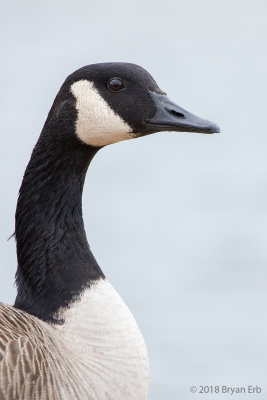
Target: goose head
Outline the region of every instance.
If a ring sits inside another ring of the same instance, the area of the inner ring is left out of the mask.
[[[66,105],[70,100],[70,93],[75,109],[75,133],[78,139],[84,143],[98,148],[124,140],[136,138],[161,131],[175,131],[209,133],[219,132],[219,127],[214,123],[196,116],[182,108],[170,100],[147,71],[138,65],[127,63],[100,63],[83,67],[76,71],[67,78],[60,90],[54,104],[52,113],[49,117],[64,119],[67,110]]]

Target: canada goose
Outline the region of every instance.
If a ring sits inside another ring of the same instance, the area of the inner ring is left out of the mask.
[[[17,247],[18,266],[16,275],[17,295],[14,306],[0,303],[0,399],[40,399],[141,400],[147,398],[149,382],[149,370],[146,348],[140,331],[132,315],[123,301],[106,279],[90,250],[86,237],[82,215],[82,191],[87,169],[93,157],[101,147],[120,141],[139,137],[161,131],[190,131],[207,133],[220,132],[216,124],[196,117],[170,101],[146,70],[137,65],[125,63],[102,63],[83,67],[67,77],[55,99],[24,175],[17,204],[15,232]]]

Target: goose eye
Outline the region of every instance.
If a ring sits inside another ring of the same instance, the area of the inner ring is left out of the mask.
[[[124,85],[122,81],[120,80],[122,79],[116,78],[112,78],[108,83],[108,88],[113,92],[117,92],[123,89],[124,87]]]

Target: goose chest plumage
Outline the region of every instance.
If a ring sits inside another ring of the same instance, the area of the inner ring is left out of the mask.
[[[143,400],[147,398],[149,382],[149,370],[146,346],[133,316],[121,298],[107,280],[90,250],[86,237],[82,215],[82,192],[87,169],[93,157],[103,147],[120,141],[139,137],[161,131],[189,131],[207,133],[219,132],[219,128],[214,123],[197,117],[173,103],[159,87],[149,73],[139,66],[126,63],[102,63],[83,67],[68,76],[57,94],[25,172],[17,203],[15,230],[18,264],[16,276],[17,294],[14,306],[0,303],[0,400],[13,399],[86,400]]]

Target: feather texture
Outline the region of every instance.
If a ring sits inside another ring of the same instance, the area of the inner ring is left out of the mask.
[[[100,279],[69,307],[60,310],[60,318],[66,321],[61,325],[53,325],[6,304],[0,303],[0,318],[1,322],[0,337],[0,400],[71,400],[76,399],[101,400],[105,399],[114,400],[136,399],[145,400],[147,396],[149,381],[149,371],[146,347],[138,327],[132,315],[121,298],[109,283],[104,279]]]

